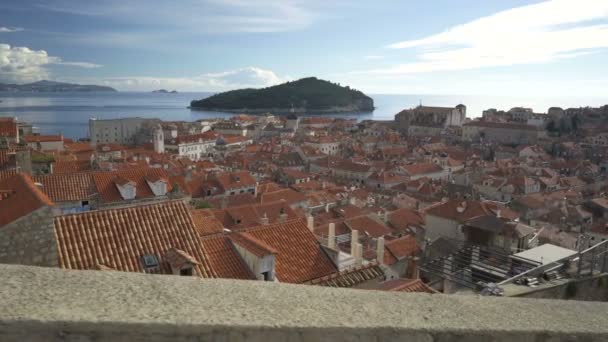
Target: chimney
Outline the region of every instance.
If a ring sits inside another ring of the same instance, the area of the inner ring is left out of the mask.
[[[307,226],[310,231],[313,232],[314,228],[314,217],[311,215],[310,214],[307,218]]]
[[[329,223],[328,242],[328,247],[331,248],[335,248],[335,223]]]
[[[264,213],[264,214],[260,219],[260,223],[263,225],[267,225],[269,224],[269,220],[266,213]]]
[[[501,218],[501,209],[498,209],[496,212],[496,216],[497,218]]]
[[[357,245],[359,240],[358,235],[358,230],[352,230],[351,235],[351,255],[355,256],[356,254],[356,245]]]
[[[330,207],[328,202],[325,206],[325,212],[329,212]]]
[[[287,220],[288,216],[288,215],[285,211],[284,207],[283,206],[280,210],[279,215],[279,221],[281,222],[285,222]]]
[[[383,264],[384,254],[384,237],[379,237],[377,240],[377,261],[379,264]]]
[[[363,252],[362,245],[361,243],[357,243],[356,246],[356,253],[355,260],[356,266],[360,267],[362,264],[362,254]]]

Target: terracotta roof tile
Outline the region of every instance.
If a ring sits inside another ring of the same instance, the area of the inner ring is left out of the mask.
[[[405,229],[409,226],[423,226],[425,222],[424,217],[421,213],[415,210],[407,208],[400,208],[388,214],[388,220],[392,227],[396,229]]]
[[[256,180],[251,175],[248,171],[238,171],[240,172],[228,173],[223,173],[217,174],[213,176],[214,178],[226,192],[231,189],[247,187],[256,185]]]
[[[392,291],[403,292],[410,292],[429,293],[433,294],[438,292],[423,282],[419,279],[404,279],[400,278],[398,279],[392,279],[379,284],[374,290]]]
[[[261,257],[272,254],[278,254],[278,251],[264,242],[247,233],[248,232],[242,232],[244,233],[231,234],[230,239],[235,243],[241,246],[250,252],[258,257]]]
[[[433,173],[440,172],[443,170],[439,165],[432,163],[416,163],[418,164],[407,165],[402,168],[410,175],[417,175]]]
[[[59,135],[29,135],[27,136],[22,136],[23,140],[27,143],[38,142],[59,142],[63,141],[63,136]]]
[[[233,244],[227,235],[219,234],[212,235],[208,235],[202,239],[203,246],[209,261],[210,266],[219,278],[242,279],[255,279],[255,278],[234,247]]]
[[[55,202],[87,200],[96,193],[92,175],[91,173],[71,173],[69,174],[54,174],[34,176],[33,178],[35,182],[42,185],[40,189],[50,198]]]
[[[370,280],[379,278],[384,279],[385,275],[381,267],[376,263],[371,263],[358,267],[354,267],[319,278],[311,280],[308,284],[322,286],[333,287],[348,288],[353,287]]]
[[[366,234],[374,238],[377,238],[382,236],[391,234],[392,230],[387,227],[379,222],[373,219],[368,216],[361,216],[346,220],[345,223],[351,230],[358,230],[361,234]]]
[[[420,252],[420,249],[417,243],[416,238],[412,235],[407,235],[399,238],[385,242],[385,249],[389,251],[392,256],[399,260],[409,256],[414,256]]]
[[[299,202],[303,202],[307,199],[305,195],[297,191],[289,188],[279,190],[270,192],[266,192],[261,195],[260,198],[261,203],[263,204],[280,201],[285,201],[287,204],[292,205]]]
[[[207,209],[195,209],[191,211],[191,212],[195,225],[195,227],[200,237],[211,234],[222,233],[224,228],[222,224],[213,214],[213,212]]]
[[[215,277],[210,267],[201,242],[196,232],[192,218],[186,205],[181,201],[171,201],[145,206],[95,211],[55,217],[55,229],[59,252],[59,263],[62,268],[73,269],[93,269],[100,264],[119,271],[146,272],[142,259],[143,255],[154,255],[159,261],[160,273],[171,273],[169,265],[164,259],[167,252],[173,248],[179,249],[201,264],[196,265],[197,274],[203,277]]]
[[[157,168],[135,168],[117,171],[99,172],[93,174],[93,178],[97,191],[104,202],[111,202],[122,201],[123,199],[116,186],[116,182],[123,183],[130,181],[134,181],[136,188],[136,199],[149,198],[155,197],[147,182],[146,177],[156,176],[157,175],[167,179],[167,175],[164,170]],[[172,190],[171,184],[167,184],[167,190],[168,192]]]
[[[32,212],[45,206],[54,206],[53,202],[37,187],[31,177],[25,174],[15,174],[0,181],[0,227],[12,222]]]
[[[53,167],[53,173],[58,174],[78,172],[87,171],[93,170],[90,161],[86,160],[57,160]]]
[[[247,233],[271,247],[277,250],[275,271],[277,278],[282,282],[293,283],[301,283],[333,273],[337,271],[337,269],[322,249],[316,238],[301,219],[287,222],[256,227],[248,230]]]
[[[15,169],[10,169],[8,170],[0,170],[0,180],[2,180],[13,176],[14,175],[18,174],[18,171]]]
[[[0,137],[4,137],[15,138],[17,137],[17,122],[12,118],[0,118]]]

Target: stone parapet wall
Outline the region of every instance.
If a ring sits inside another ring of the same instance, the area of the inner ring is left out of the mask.
[[[253,281],[207,280],[198,278],[99,271],[69,271],[56,269],[0,264],[0,341],[270,341],[576,341],[604,341],[608,339],[608,303],[512,298],[494,298],[477,296],[403,293],[343,289]]]

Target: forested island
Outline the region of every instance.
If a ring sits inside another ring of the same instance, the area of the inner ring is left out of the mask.
[[[262,113],[266,112],[281,113],[325,113],[348,112],[373,111],[374,107],[373,99],[358,90],[313,77],[309,77],[266,88],[258,89],[249,88],[229,91],[217,94],[204,99],[192,101],[190,108],[204,110],[252,113]]]
[[[116,92],[117,90],[108,86],[90,85],[84,85],[44,80],[25,84],[6,84],[0,83],[0,92]]]
[[[179,93],[175,90],[170,91],[166,89],[158,89],[160,90],[156,90],[152,91],[152,93],[156,93],[171,94],[175,94]]]

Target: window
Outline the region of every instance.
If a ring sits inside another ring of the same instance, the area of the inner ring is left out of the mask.
[[[159,262],[157,257],[153,254],[148,254],[143,256],[142,256],[141,260],[144,267],[146,271],[152,271],[157,270],[159,266]]]
[[[89,201],[81,201],[81,206],[84,207],[89,206]]]
[[[270,271],[266,271],[268,272],[262,272],[264,282],[265,281],[270,281],[271,279],[270,275]]]

